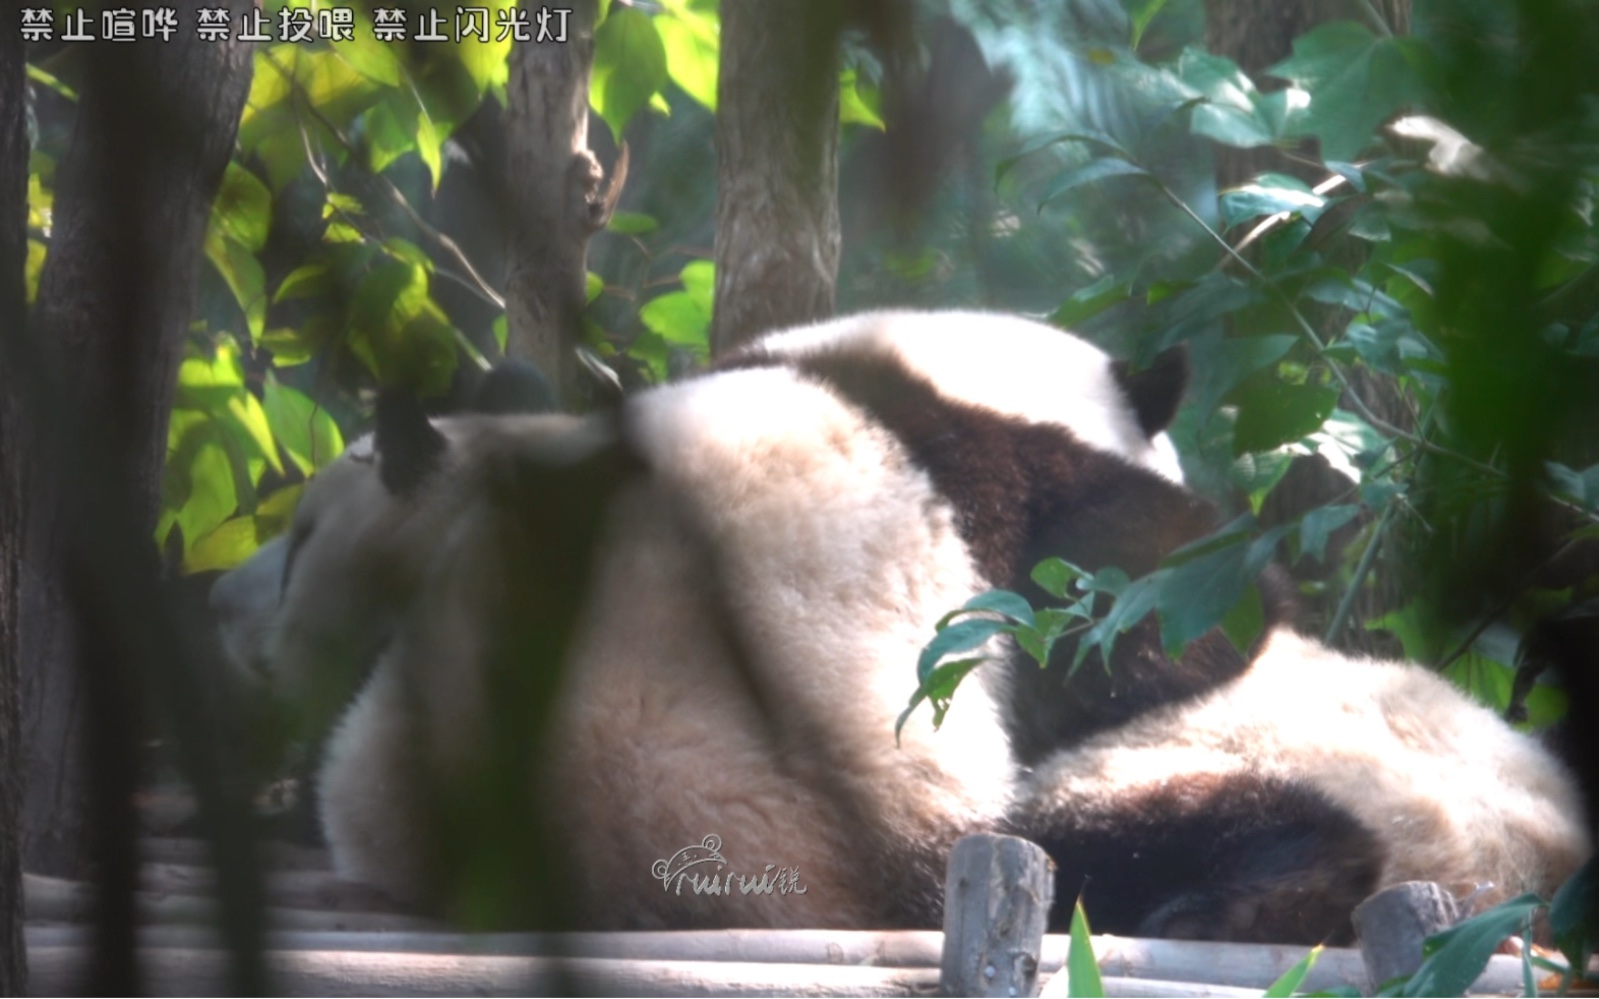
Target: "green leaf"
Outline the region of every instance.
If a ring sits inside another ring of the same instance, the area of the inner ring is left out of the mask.
[[[961,609],[962,612],[990,612],[999,614],[1011,620],[1031,627],[1034,623],[1034,610],[1027,600],[1016,593],[1004,590],[994,589],[977,595],[968,600]]]
[[[248,248],[212,229],[207,234],[204,243],[206,255],[231,290],[245,317],[252,340],[258,339],[264,328],[266,301],[264,272],[259,262]]]
[[[703,311],[708,321],[712,314],[715,285],[715,269],[713,261],[697,260],[684,265],[679,276],[685,291]]]
[[[968,618],[944,627],[923,650],[918,658],[917,674],[925,686],[940,660],[951,654],[973,650],[981,646],[997,635],[1005,632],[1008,626],[1005,622],[991,618]]]
[[[1118,280],[1116,274],[1107,274],[1098,280],[1072,294],[1048,319],[1051,324],[1068,330],[1077,324],[1129,299],[1131,295],[1131,282]]]
[[[840,74],[840,100],[839,117],[841,123],[866,125],[881,131],[886,130],[886,126],[881,117],[870,105],[860,91],[856,71],[852,69],[843,69]]]
[[[1148,26],[1165,5],[1166,0],[1127,0],[1126,6],[1132,29],[1129,48],[1133,50],[1137,49],[1144,33]]]
[[[1258,585],[1252,581],[1245,588],[1243,594],[1226,612],[1219,624],[1231,644],[1238,652],[1246,653],[1263,632],[1265,625],[1264,612]]]
[[[1031,579],[1049,594],[1061,599],[1065,599],[1072,584],[1086,575],[1082,570],[1057,557],[1052,557],[1039,563],[1031,572]]]
[[[1070,928],[1070,942],[1064,970],[1068,976],[1068,995],[1072,997],[1104,997],[1105,990],[1092,946],[1091,934],[1087,917],[1080,896],[1076,901]]]
[[[203,429],[204,441],[194,448],[183,471],[188,483],[187,498],[177,513],[176,522],[182,533],[186,552],[199,539],[227,519],[238,506],[233,467],[225,447],[220,443],[218,428],[208,423]]]
[[[1220,197],[1223,226],[1228,228],[1261,216],[1268,216],[1283,212],[1295,214],[1309,221],[1314,221],[1326,205],[1326,198],[1311,192],[1308,187],[1296,179],[1273,174],[1268,174],[1247,185],[1223,192]]]
[[[1333,411],[1339,398],[1339,389],[1310,383],[1298,384],[1285,380],[1275,371],[1266,370],[1248,379],[1231,394],[1239,407],[1233,446],[1238,453],[1271,451],[1287,443],[1299,441],[1318,431]]]
[[[255,517],[239,516],[227,519],[190,545],[182,563],[182,572],[189,574],[201,572],[228,570],[244,563],[259,547]]]
[[[585,304],[592,304],[604,290],[605,285],[603,279],[592,271],[587,271],[585,277]]]
[[[1139,623],[1158,603],[1172,570],[1163,569],[1128,584],[1118,593],[1109,611],[1084,634],[1078,646],[1071,668],[1074,672],[1081,664],[1091,650],[1098,649],[1105,664],[1109,666],[1117,637]],[[1109,570],[1102,570],[1093,579],[1101,581]],[[1098,589],[1098,583],[1090,582],[1090,588]]]
[[[1282,525],[1252,539],[1249,531],[1238,529],[1252,521],[1246,517],[1232,522],[1215,535],[1178,550],[1166,559],[1172,572],[1157,601],[1160,614],[1162,644],[1168,654],[1175,655],[1192,640],[1221,624],[1274,554],[1276,544],[1294,525]],[[1240,632],[1247,630],[1251,616],[1247,608],[1240,612],[1236,623]]]
[[[1555,493],[1571,500],[1585,509],[1591,509],[1599,504],[1599,463],[1580,471],[1556,462],[1547,462],[1545,466]]]
[[[653,20],[639,10],[630,7],[612,11],[595,32],[595,48],[590,90],[591,104],[611,128],[615,141],[620,144],[623,129],[633,115],[647,104],[668,80],[665,48]]]
[[[1090,162],[1083,166],[1070,169],[1056,175],[1045,188],[1045,194],[1039,199],[1038,208],[1040,212],[1050,202],[1076,187],[1111,177],[1126,176],[1150,176],[1145,169],[1127,160],[1115,158],[1102,158]]]
[[[1190,114],[1191,132],[1230,146],[1248,148],[1271,144],[1278,136],[1271,121],[1257,109],[1260,98],[1253,83],[1231,60],[1194,49],[1186,49],[1178,60],[1177,73],[1182,80],[1206,99],[1194,106]]]
[[[283,470],[265,411],[256,397],[247,391],[240,391],[228,401],[226,410],[218,416],[219,420],[233,432],[242,445],[280,474]],[[251,475],[252,482],[257,478]]]
[[[175,404],[179,407],[213,412],[225,409],[231,401],[244,390],[244,376],[238,353],[231,341],[222,340],[209,355],[191,348],[180,363],[177,383]]]
[[[636,235],[654,231],[659,228],[659,223],[654,217],[643,213],[618,211],[613,213],[606,227],[609,231],[629,235]]]
[[[656,17],[654,22],[664,49],[668,74],[673,82],[694,100],[713,113],[717,106],[717,84],[719,64],[719,39],[715,20],[687,9],[685,5],[679,5]]]
[[[303,474],[307,475],[339,455],[344,450],[344,442],[336,424],[327,412],[298,390],[282,385],[269,375],[264,386],[263,403],[274,437],[284,452]]]
[[[1400,995],[1407,996],[1447,996],[1464,995],[1466,990],[1481,974],[1494,952],[1505,939],[1518,931],[1544,903],[1538,896],[1529,893],[1502,903],[1428,939],[1425,950],[1428,955],[1421,966],[1410,978]]]
[[[1324,949],[1324,945],[1316,945],[1304,957],[1269,986],[1263,993],[1263,999],[1285,999],[1296,992],[1315,965]]]
[[[709,317],[692,295],[683,290],[658,296],[639,309],[639,317],[645,326],[669,343],[690,348],[703,353],[708,352]]]
[[[282,281],[272,299],[274,303],[298,298],[319,296],[327,292],[331,286],[327,267],[323,264],[308,264],[294,269]]]
[[[1321,142],[1324,159],[1352,162],[1371,140],[1377,126],[1402,104],[1414,102],[1421,97],[1420,78],[1411,61],[1420,57],[1415,39],[1378,38],[1361,24],[1346,21],[1325,24],[1293,40],[1293,56],[1266,71],[1271,75],[1287,79],[1309,95],[1308,105],[1290,118],[1289,127],[1292,134],[1316,136]]]
[[[1300,555],[1308,554],[1319,560],[1324,557],[1326,541],[1331,533],[1346,524],[1360,512],[1360,504],[1342,504],[1319,507],[1306,513],[1300,523]]]
[[[1289,333],[1259,336],[1223,338],[1206,345],[1204,360],[1199,367],[1190,397],[1198,413],[1210,414],[1227,393],[1246,377],[1284,357],[1299,340]]]
[[[212,207],[210,226],[223,236],[234,241],[251,253],[257,252],[264,246],[269,235],[272,211],[272,196],[269,188],[251,172],[234,161],[229,161],[221,185]]]
[[[1599,935],[1599,859],[1591,858],[1556,891],[1549,909],[1549,926],[1556,944],[1567,959],[1571,968],[1586,968],[1596,939]]]

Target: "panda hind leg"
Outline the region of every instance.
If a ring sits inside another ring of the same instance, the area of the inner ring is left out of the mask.
[[[1383,844],[1351,814],[1305,783],[1247,773],[1186,776],[1114,796],[1114,804],[1101,808],[1060,796],[1044,807],[1024,807],[1013,822],[1014,831],[1042,845],[1056,863],[1056,907],[1050,919],[1053,933],[1068,930],[1075,900],[1081,895],[1093,931],[1141,937],[1308,944],[1348,942],[1352,937],[1350,913],[1377,888],[1385,858]]]

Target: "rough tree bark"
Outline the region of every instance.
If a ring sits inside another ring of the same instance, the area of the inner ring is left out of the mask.
[[[21,452],[14,437],[16,396],[8,390],[4,350],[0,348],[0,996],[24,995],[27,972],[24,942],[19,811],[22,803],[20,760],[21,743],[18,675],[16,559],[21,526],[20,494],[17,489]],[[21,329],[26,321],[25,277],[28,146],[25,124],[26,77],[24,47],[20,31],[0,31],[0,328]]]
[[[102,910],[93,989],[126,989],[134,979],[131,899],[137,871],[133,801],[139,756],[133,716],[143,677],[155,681],[154,696],[192,733],[198,715],[173,622],[159,598],[158,562],[150,537],[155,523],[176,372],[192,312],[209,210],[233,145],[250,77],[250,47],[242,42],[202,42],[192,31],[202,0],[178,3],[180,28],[170,40],[111,46],[87,61],[73,141],[57,172],[54,229],[33,320],[7,339],[8,398],[21,399],[10,426],[21,512],[16,640],[22,672],[28,785],[23,816],[24,862],[34,870],[81,876],[91,859],[101,888]],[[219,819],[213,758],[180,737],[185,764],[212,816]],[[223,882],[237,887],[228,849],[218,848]],[[238,938],[234,905],[223,912],[230,939]],[[243,20],[249,0],[231,0],[233,23]]]
[[[587,244],[591,235],[603,226],[613,197],[601,196],[602,169],[588,146],[589,85],[597,14],[595,0],[575,0],[567,21],[566,42],[519,43],[512,49],[506,125],[508,160],[505,189],[511,212],[506,289],[508,325],[507,354],[538,364],[559,388],[560,397],[570,406],[577,369],[573,349],[578,342],[585,292]]]
[[[723,5],[717,124],[718,189],[714,244],[716,287],[710,344],[713,355],[722,354],[759,333],[778,327],[826,318],[833,310],[841,241],[837,189],[839,9],[836,4],[801,0],[734,0]]]

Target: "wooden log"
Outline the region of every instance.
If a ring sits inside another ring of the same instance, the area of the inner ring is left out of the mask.
[[[198,839],[160,836],[142,837],[139,842],[140,857],[147,863],[165,863],[207,867],[212,864],[210,846],[206,841]],[[256,852],[263,867],[270,870],[332,870],[331,858],[327,850],[274,841],[263,841],[256,844]]]
[[[942,934],[929,931],[795,931],[743,930],[559,934],[469,934],[407,930],[379,931],[278,930],[270,934],[266,945],[274,951],[367,952],[501,956],[554,955],[585,958],[783,964],[825,964],[868,967],[935,968],[942,957]],[[1106,982],[1117,981],[1264,988],[1305,955],[1305,947],[1137,939],[1095,936],[1094,947]],[[1365,968],[1358,951],[1329,947],[1301,987],[1306,992],[1361,986]],[[146,950],[204,950],[219,947],[219,935],[205,926],[147,925],[141,928],[140,945]],[[87,959],[92,943],[86,926],[30,926],[26,934],[29,950],[74,950]],[[1472,993],[1511,993],[1521,988],[1520,960],[1499,954],[1472,987]],[[1041,976],[1055,973],[1063,963],[1068,941],[1064,936],[1045,936],[1040,966]]]
[[[268,907],[265,911],[266,925],[282,929],[391,931],[396,930],[435,930],[441,928],[437,922],[414,916],[390,912],[347,912],[305,908]],[[23,874],[26,916],[29,923],[83,923],[88,921],[94,902],[94,887],[88,884],[30,874]],[[214,926],[218,920],[215,900],[209,896],[139,892],[137,898],[140,922],[146,924]]]
[[[944,912],[944,942],[941,960],[941,988],[947,996],[1036,996],[1042,940],[1054,894],[1054,864],[1038,845],[1017,837],[982,834],[964,837],[956,844],[949,861]]]
[[[1221,999],[1258,999],[1262,990],[1198,982],[1157,980],[1102,975],[1103,992],[1106,997],[1144,997],[1148,999],[1187,999],[1191,997],[1217,997]],[[1069,994],[1069,980],[1064,970],[1051,975],[1040,994],[1038,999],[1065,999]]]
[[[1372,994],[1387,981],[1414,973],[1423,962],[1423,945],[1427,937],[1453,925],[1458,920],[1458,907],[1452,894],[1434,882],[1410,881],[1391,886],[1366,899],[1354,911],[1353,920],[1365,966],[1367,995]]]
[[[372,952],[278,952],[267,957],[271,986],[280,994],[326,996],[514,996],[538,994],[634,996],[931,996],[938,986],[938,973],[931,968],[907,969],[838,966],[624,960],[584,958],[564,959],[491,955],[395,954]],[[226,955],[218,951],[161,949],[141,952],[142,971],[149,995],[220,995],[228,983]],[[41,948],[30,952],[29,995],[75,994],[88,954],[79,948]]]

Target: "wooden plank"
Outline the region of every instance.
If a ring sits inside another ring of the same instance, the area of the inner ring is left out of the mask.
[[[636,996],[932,996],[937,990],[938,972],[932,968],[900,969],[843,966],[625,960],[585,958],[563,959],[493,955],[406,954],[308,951],[268,955],[272,988],[284,996],[515,996],[538,994]],[[213,950],[158,949],[140,952],[149,995],[221,995],[227,984],[225,955]],[[87,965],[87,953],[79,948],[54,947],[30,950],[29,995],[77,994],[77,977]]]

